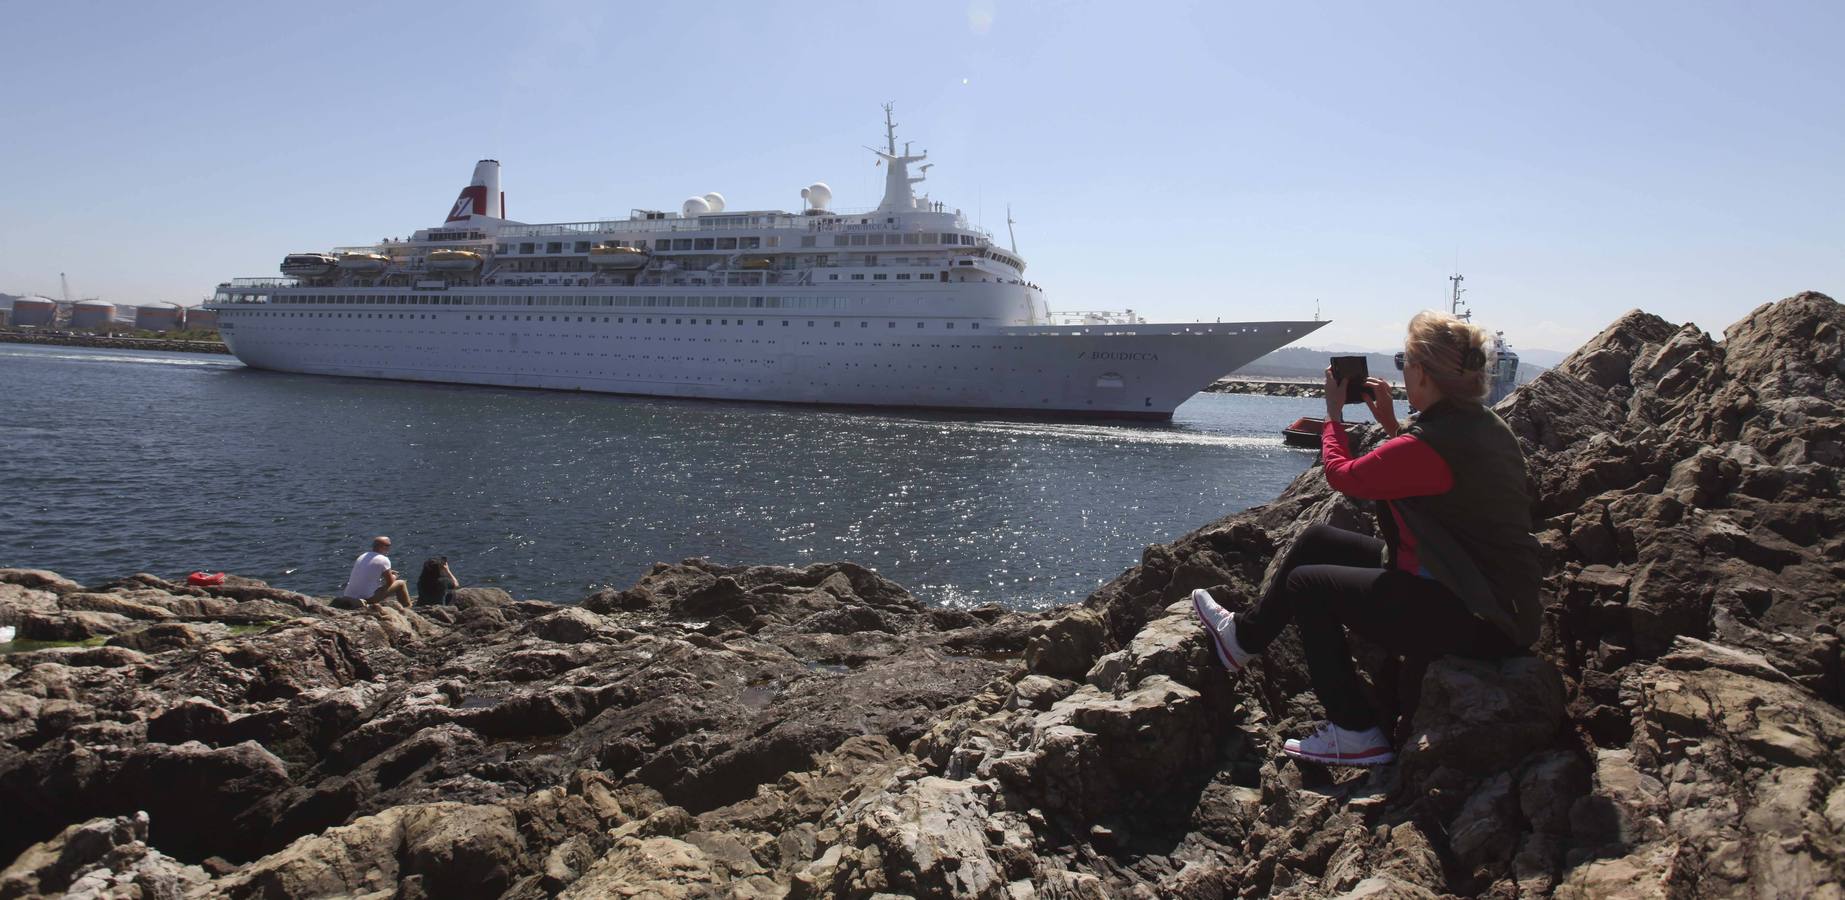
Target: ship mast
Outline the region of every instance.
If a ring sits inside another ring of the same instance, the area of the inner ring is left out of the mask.
[[[1471,321],[1472,311],[1465,308],[1461,296],[1466,290],[1460,286],[1465,277],[1458,272],[1448,277],[1452,284],[1452,292],[1450,300],[1450,313],[1463,321]]]
[[[912,186],[925,180],[925,176],[910,177],[908,167],[910,163],[926,160],[927,153],[911,155],[906,141],[903,154],[898,153],[893,115],[894,105],[887,103],[882,105],[885,115],[887,148],[883,150],[867,146],[886,163],[886,187],[884,197],[877,208],[877,212],[906,211],[916,209],[916,199]]]

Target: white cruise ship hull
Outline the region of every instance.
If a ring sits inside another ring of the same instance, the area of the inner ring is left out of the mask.
[[[858,406],[996,411],[1009,414],[1166,420],[1177,406],[1216,379],[1320,326],[1313,321],[1174,325],[1010,326],[920,317],[801,315],[772,310],[641,311],[605,309],[523,309],[285,304],[219,306],[220,327],[228,347],[247,366],[280,372],[668,397]]]

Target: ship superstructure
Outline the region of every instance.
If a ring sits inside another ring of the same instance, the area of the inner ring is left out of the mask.
[[[498,161],[482,160],[441,226],[370,245],[288,254],[280,278],[239,279],[220,285],[213,303],[226,344],[248,366],[289,372],[734,400],[992,410],[1033,414],[1168,419],[1177,405],[1219,377],[1323,325],[1312,321],[1152,325],[1129,312],[1056,315],[1015,249],[1001,246],[957,210],[915,192],[930,165],[898,138],[887,106],[884,149],[871,148],[887,171],[883,200],[873,210],[838,211],[824,182],[804,187],[802,211],[732,211],[716,192],[687,199],[678,211],[636,209],[625,219],[531,225],[506,219]]]

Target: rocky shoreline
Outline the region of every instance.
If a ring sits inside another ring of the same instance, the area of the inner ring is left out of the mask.
[[[111,349],[222,354],[229,355],[231,351],[220,341],[198,341],[115,337],[96,335],[51,335],[0,330],[0,342],[11,343],[86,347]]]
[[[1276,499],[1160,546],[1078,606],[1040,613],[926,608],[896,584],[853,564],[743,568],[690,559],[565,608],[470,588],[451,607],[348,610],[246,579],[198,589],[145,574],[85,587],[44,571],[0,569],[0,620],[26,638],[80,643],[0,657],[0,861],[0,896],[111,897],[1034,897],[1837,896],[1845,874],[1845,671],[1840,651],[1845,575],[1845,308],[1811,292],[1758,308],[1718,340],[1635,311],[1498,406],[1530,453],[1546,567],[1546,626],[1535,656],[1501,662],[1392,660],[1358,647],[1378,704],[1397,719],[1399,763],[1367,773],[1285,763],[1278,748],[1316,713],[1291,631],[1237,683],[1223,676],[1184,600],[1197,587],[1239,605],[1259,589],[1280,547],[1311,523],[1369,530],[1371,511],[1331,493],[1312,468]]]

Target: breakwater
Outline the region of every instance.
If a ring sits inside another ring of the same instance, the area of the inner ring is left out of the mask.
[[[1806,895],[1845,876],[1837,796],[1845,770],[1838,560],[1845,558],[1845,308],[1820,294],[1760,306],[1718,339],[1635,311],[1496,407],[1524,444],[1538,493],[1533,512],[1545,562],[1546,626],[1533,655],[1499,662],[1394,660],[1353,642],[1402,751],[1386,770],[1333,772],[1280,760],[1280,740],[1302,732],[1317,713],[1291,631],[1234,682],[1224,676],[1185,602],[1200,587],[1237,606],[1258,591],[1277,551],[1313,523],[1370,531],[1371,509],[1332,492],[1312,468],[1271,501],[1157,546],[1079,605],[1040,612],[929,607],[881,575],[844,562],[785,569],[683,561],[565,608],[474,588],[449,607],[337,610],[321,599],[242,580],[197,589],[145,574],[86,586],[43,571],[0,571],[0,625],[65,645],[0,658],[0,793],[10,800],[0,831],[0,895],[137,885],[144,895],[505,897],[739,894],[758,896],[1433,896]]]
[[[1208,393],[1252,395],[1300,398],[1317,398],[1323,396],[1325,391],[1323,382],[1315,381],[1260,380],[1232,376],[1220,379],[1203,389]],[[1407,395],[1402,385],[1392,385],[1392,396],[1398,400],[1407,400]]]
[[[76,334],[56,335],[10,331],[0,331],[0,342],[9,343],[67,346],[128,350],[223,354],[229,355],[231,351],[220,341],[199,341],[120,337]]]

